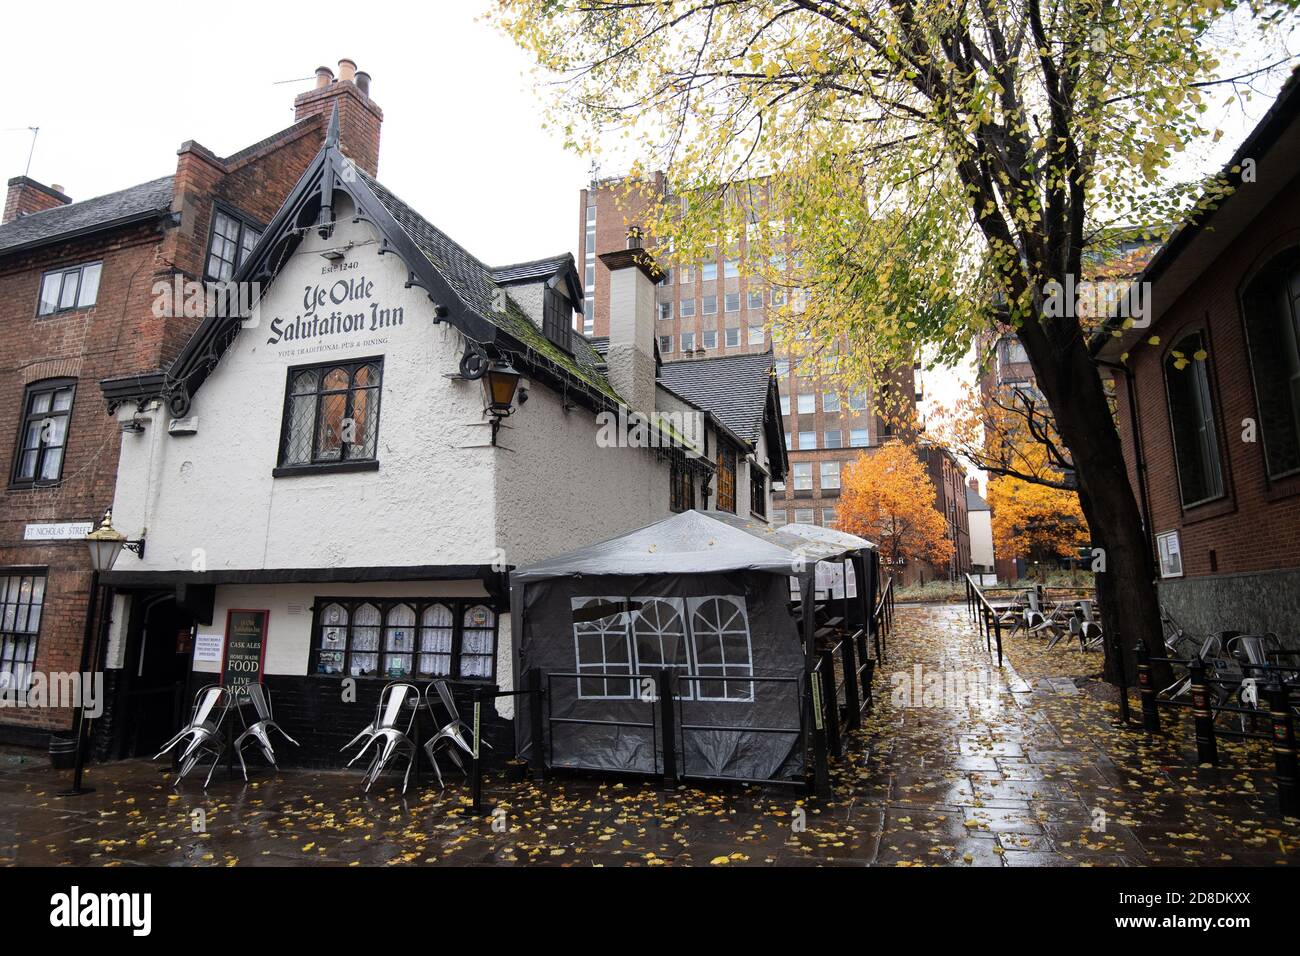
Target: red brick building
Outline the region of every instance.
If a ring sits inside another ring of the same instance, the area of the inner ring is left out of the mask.
[[[746,239],[741,239],[733,256],[718,250],[711,261],[671,264],[658,289],[656,334],[659,352],[665,363],[775,350],[786,447],[791,469],[786,482],[774,484],[771,521],[776,524],[800,523],[830,526],[835,522],[844,468],[854,459],[897,435],[889,419],[876,413],[876,403],[868,388],[848,395],[813,375],[801,375],[774,343],[768,321],[768,310],[782,303],[788,291],[740,274]],[[583,264],[584,294],[583,333],[598,337],[609,334],[609,273],[598,255],[625,247],[627,227],[643,222],[648,204],[672,193],[663,173],[656,172],[642,182],[613,178],[595,182],[580,192],[578,261]],[[895,378],[900,399],[889,404],[913,411],[920,391],[912,369],[901,369]]]
[[[228,157],[219,157],[193,140],[179,147],[174,174],[76,203],[58,186],[46,186],[24,176],[9,180],[0,241],[0,434],[12,436],[8,481],[0,495],[0,673],[11,687],[23,692],[34,676],[81,671],[90,581],[89,558],[82,537],[113,500],[121,432],[117,420],[105,414],[100,381],[167,368],[201,318],[166,314],[155,308],[159,288],[174,288],[175,280],[222,281],[256,245],[262,230],[320,148],[332,110],[339,109],[342,148],[357,165],[373,174],[377,166],[382,112],[369,97],[369,77],[344,60],[337,79],[329,68],[319,68],[315,88],[295,98],[295,124]],[[70,728],[71,708],[0,708],[0,741],[43,745],[49,732]],[[172,707],[170,683],[140,688],[139,706],[150,706],[149,693],[167,687],[160,706]],[[169,656],[186,665],[179,645],[163,655],[162,678]],[[129,538],[147,537],[147,528],[123,528]],[[117,567],[128,567],[134,556],[124,553]],[[111,611],[96,624],[106,633]],[[153,167],[161,157],[141,161]]]
[[[1137,278],[1150,284],[1151,326],[1098,336],[1093,351],[1115,383],[1118,424],[1138,502],[1147,522],[1162,605],[1191,633],[1208,634],[1224,630],[1273,631],[1294,641],[1300,633],[1300,121],[1300,73],[1296,73],[1227,166],[1237,189],[1203,217],[1180,228]]]

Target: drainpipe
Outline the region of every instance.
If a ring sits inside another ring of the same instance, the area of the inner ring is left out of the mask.
[[[1151,522],[1147,471],[1137,411],[1137,396],[1132,370],[1125,365],[1119,365],[1099,359],[1094,359],[1097,365],[1123,373],[1126,385],[1126,402],[1129,412],[1130,426],[1133,436],[1134,458],[1139,490],[1139,502],[1142,512],[1142,519],[1147,535],[1150,566],[1153,574],[1157,564],[1154,540],[1154,534]]]

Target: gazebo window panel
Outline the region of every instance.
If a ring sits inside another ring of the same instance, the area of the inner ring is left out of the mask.
[[[593,621],[574,621],[574,630],[576,670],[579,674],[633,674],[633,664],[626,612],[620,610]],[[629,699],[634,697],[635,681],[628,679],[584,676],[577,680],[579,699]],[[572,607],[575,611],[601,604],[621,604],[625,599],[621,597],[581,597],[572,599]]]
[[[334,598],[316,598],[316,620],[311,673],[392,679],[417,677],[430,678],[439,677],[480,681],[493,679],[495,671],[497,613],[480,599],[454,600],[443,598]]]
[[[696,688],[697,697],[702,700],[752,702],[754,698],[754,684],[742,679],[753,675],[752,646],[746,605],[743,597],[729,596],[688,598],[692,650],[695,658],[693,671],[701,676]]]
[[[684,603],[681,598],[645,599],[639,611],[633,613],[631,623],[637,673],[649,675],[660,669],[671,668],[682,674],[690,673],[690,664]],[[676,682],[672,689],[679,698],[689,699],[693,697],[690,680]]]

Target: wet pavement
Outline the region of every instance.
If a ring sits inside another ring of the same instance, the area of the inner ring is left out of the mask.
[[[999,672],[966,621],[964,606],[899,607],[887,662],[877,670],[876,706],[833,771],[834,799],[814,802],[783,788],[660,789],[648,784],[567,778],[538,785],[490,779],[485,789],[486,815],[472,816],[466,788],[433,789],[427,776],[402,799],[394,788],[363,795],[357,772],[254,770],[251,784],[229,779],[220,769],[206,793],[195,778],[174,789],[162,765],[130,761],[89,768],[86,781],[97,791],[70,800],[55,796],[71,775],[50,770],[42,755],[0,751],[0,865],[381,865],[400,864],[613,866],[916,865],[997,866],[1286,865],[1300,857],[1300,821],[1278,817],[1269,752],[1256,744],[1220,743],[1221,768],[1198,768],[1189,736],[1182,731],[1151,740],[1139,730],[1117,730],[1114,691],[1088,678],[1101,670],[1100,655],[1044,646],[1024,636],[1007,640],[1007,665]]]

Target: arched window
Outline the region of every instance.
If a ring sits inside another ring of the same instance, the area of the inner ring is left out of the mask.
[[[316,672],[323,674],[343,674],[344,666],[349,618],[346,608],[336,603],[330,603],[320,613]]]
[[[702,700],[753,701],[753,682],[737,679],[753,675],[752,652],[746,606],[742,597],[721,596],[689,599],[690,625],[696,673],[716,679],[698,681],[697,697]]]
[[[1274,258],[1249,284],[1243,292],[1242,304],[1252,372],[1259,413],[1259,423],[1268,475],[1275,478],[1300,471],[1300,248],[1294,248]]]
[[[1208,372],[1205,339],[1199,331],[1180,339],[1165,358],[1164,371],[1182,505],[1186,507],[1221,497],[1224,492],[1221,458]]]
[[[454,618],[451,610],[446,604],[432,604],[425,608],[421,619],[420,650],[418,670],[421,675],[446,677],[451,674],[454,626]]]
[[[388,609],[386,617],[384,636],[384,672],[387,677],[394,679],[404,678],[411,674],[415,637],[415,622],[416,618],[414,610],[408,604],[398,604]]]
[[[353,676],[374,676],[378,673],[379,659],[378,655],[382,617],[377,607],[369,603],[361,605],[355,609],[351,634],[351,658],[349,674]]]
[[[491,677],[496,627],[495,613],[487,605],[477,604],[466,609],[463,616],[460,661],[460,677],[467,679]]]
[[[685,619],[681,598],[646,599],[632,618],[632,636],[636,659],[636,672],[650,675],[656,670],[667,667],[675,668],[682,673],[690,672]],[[672,688],[679,697],[691,699],[691,681],[679,681]]]

